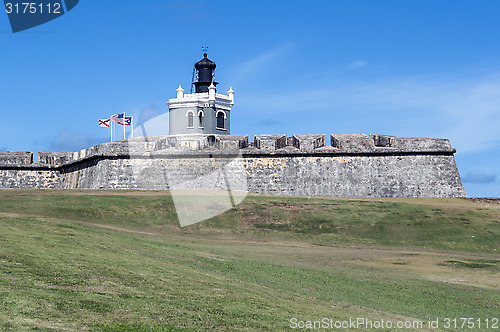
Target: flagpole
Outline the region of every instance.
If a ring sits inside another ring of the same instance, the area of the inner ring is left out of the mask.
[[[112,137],[113,139],[112,134],[112,123],[110,119],[109,123],[110,121],[110,130],[111,136],[110,140],[111,138],[110,142],[112,142]]]
[[[131,126],[132,134],[132,138],[134,138],[134,133],[133,120],[133,116],[131,119]]]
[[[125,141],[126,137],[126,133],[125,135],[126,127],[126,114],[124,111],[123,116],[124,117],[123,120],[124,120],[123,125],[123,138]]]

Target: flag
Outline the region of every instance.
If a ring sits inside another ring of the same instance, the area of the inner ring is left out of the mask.
[[[110,117],[110,121],[116,123],[123,124],[124,120],[123,121],[124,115],[124,113],[120,113],[122,114],[115,114]]]
[[[107,128],[110,128],[110,119],[99,119],[99,126]]]
[[[111,122],[112,122],[116,123],[120,125],[131,126],[132,118],[133,117],[124,117],[124,113],[120,113],[122,114],[115,114],[110,117]]]

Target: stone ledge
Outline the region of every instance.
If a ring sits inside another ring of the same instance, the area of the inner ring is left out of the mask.
[[[331,134],[331,146],[325,145],[325,135],[294,135],[290,138],[285,135],[255,135],[255,143],[248,142],[248,135],[183,135],[142,137],[114,142],[104,143],[76,152],[39,152],[39,163],[33,163],[33,152],[0,152],[0,167],[32,166],[36,168],[58,167],[76,164],[86,160],[113,158],[175,158],[184,156],[189,157],[201,157],[209,155],[214,155],[224,157],[239,155],[245,156],[272,155],[316,155],[320,156],[329,155],[382,155],[441,154],[451,154],[455,153],[448,139],[422,138],[408,138],[384,135],[342,134]]]

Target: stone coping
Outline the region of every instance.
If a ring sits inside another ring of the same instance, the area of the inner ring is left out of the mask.
[[[0,152],[0,168],[7,169],[55,169],[80,163],[88,160],[122,158],[162,158],[201,157],[213,156],[233,158],[240,155],[244,157],[271,156],[368,156],[389,155],[440,154],[448,155],[457,152],[451,146],[448,139],[426,138],[412,138],[383,135],[343,134],[334,134],[330,136],[331,145],[325,145],[325,135],[318,134],[293,135],[289,138],[285,134],[277,135],[256,135],[253,143],[249,142],[248,135],[182,135],[141,137],[120,141],[104,143],[75,152],[38,152],[38,163],[33,163],[32,152]]]

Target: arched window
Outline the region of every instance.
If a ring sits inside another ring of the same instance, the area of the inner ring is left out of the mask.
[[[203,111],[199,111],[198,115],[199,121],[199,127],[202,128],[203,128],[203,119],[204,115]]]
[[[217,126],[216,124],[217,129],[225,129],[225,113],[222,111],[218,111],[217,114],[216,119],[217,117]]]
[[[194,113],[192,111],[188,111],[187,114],[187,123],[188,121],[187,126],[189,128],[193,128],[194,126]]]

